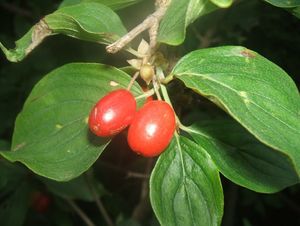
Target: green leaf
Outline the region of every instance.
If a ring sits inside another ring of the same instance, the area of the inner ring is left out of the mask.
[[[118,10],[132,5],[140,2],[144,0],[65,0],[60,4],[59,8],[81,3],[85,3],[90,2],[99,3],[107,6],[114,10]]]
[[[34,88],[25,103],[22,111],[17,118],[14,131],[12,145],[12,151],[0,152],[4,157],[11,161],[20,161],[37,174],[59,181],[66,181],[78,176],[87,170],[97,159],[110,140],[96,137],[89,132],[87,124],[88,115],[94,104],[103,96],[114,89],[123,88],[127,87],[131,77],[125,73],[108,65],[94,64],[75,63],[63,66],[51,72],[40,81]],[[135,96],[143,93],[140,87],[135,83],[131,91]]]
[[[96,3],[83,3],[67,7],[61,8],[49,15],[45,17],[45,21],[49,28],[55,33],[61,33],[73,37],[84,40],[96,42],[106,43],[110,43],[116,40],[120,36],[124,35],[127,32],[118,16],[108,7],[104,5]]]
[[[300,5],[299,7],[295,7],[295,8],[289,10],[293,15],[300,19]]]
[[[288,8],[300,6],[300,0],[263,0],[275,6],[284,8]]]
[[[300,18],[300,0],[263,0],[277,7],[280,7],[288,9],[286,10],[288,11],[298,18]]]
[[[195,143],[184,137],[176,136],[167,149],[160,157],[152,173],[150,181],[150,193],[151,203],[155,213],[161,225],[166,225],[171,226],[176,225],[180,226],[183,225],[187,226],[191,225],[204,226],[220,225],[223,212],[223,193],[218,171],[208,155]]]
[[[210,0],[211,2],[218,6],[222,8],[226,8],[232,5],[233,1],[234,0]]]
[[[87,181],[87,178],[82,175],[76,178],[66,182],[59,182],[51,180],[45,178],[41,178],[41,179],[45,184],[47,186],[48,190],[57,195],[63,198],[73,199],[77,199],[85,201],[94,201],[94,196],[92,195],[91,188]],[[92,181],[94,187],[100,188],[96,190],[100,191],[103,195],[104,189],[102,185],[95,180]],[[96,194],[100,195],[99,193]]]
[[[22,226],[24,223],[28,208],[29,204],[30,192],[30,185],[26,182],[22,182],[19,187],[16,188],[11,195],[7,197],[4,201],[1,201],[0,208],[0,218],[1,226]]]
[[[297,88],[290,77],[279,67],[263,57],[256,53],[243,47],[227,46],[200,50],[192,52],[181,59],[174,68],[173,73],[177,78],[183,81],[186,86],[192,89],[196,92],[208,98],[226,111],[258,139],[267,145],[289,156],[296,168],[299,175],[300,163],[300,97]]]
[[[232,119],[228,117],[220,117],[211,119],[201,120],[186,130],[202,148],[208,152],[214,161],[221,173],[229,179],[238,184],[252,190],[259,192],[270,193],[279,191],[286,187],[299,183],[299,177],[291,159],[287,155],[269,148],[261,143],[236,122]]]
[[[15,42],[15,46],[17,46],[13,49],[7,49],[0,41],[0,48],[3,52],[8,60],[12,62],[16,62],[20,61],[26,57],[32,50],[36,46],[39,45],[42,40],[46,37],[47,37],[49,32],[47,33],[46,31],[45,33],[42,37],[42,34],[39,39],[34,39],[33,36],[34,30],[32,27],[22,38]],[[33,44],[31,43],[35,43],[35,46]]]
[[[62,34],[83,40],[106,44],[111,43],[117,39],[120,36],[124,35],[126,31],[119,17],[107,6],[100,4],[90,2],[92,3],[83,3],[61,8],[53,13],[46,16],[26,33],[26,35],[16,42],[16,48],[9,50],[4,47],[2,43],[0,43],[0,47],[9,61],[17,62],[22,60],[48,36],[58,34]]]
[[[164,43],[171,45],[178,45],[182,43],[185,38],[186,30],[187,26],[197,19],[197,18],[206,14],[218,8],[208,0],[184,0],[186,1],[178,0],[172,0],[172,1],[165,15],[160,24],[158,36],[158,41]]]

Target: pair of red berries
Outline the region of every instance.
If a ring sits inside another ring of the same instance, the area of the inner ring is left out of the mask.
[[[146,157],[151,157],[159,155],[168,145],[170,142],[174,133],[176,125],[174,112],[171,106],[166,102],[158,100],[149,101],[140,109],[136,112],[136,102],[134,97],[128,90],[120,89],[111,92],[99,100],[92,110],[89,117],[89,126],[91,130],[95,135],[103,137],[113,136],[123,130],[129,125],[128,135],[127,139],[129,145],[133,151]]]

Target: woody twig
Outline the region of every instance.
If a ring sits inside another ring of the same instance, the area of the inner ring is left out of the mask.
[[[125,35],[115,42],[110,45],[109,44],[106,48],[107,52],[112,53],[116,53],[126,46],[127,45],[136,37],[144,31],[149,30],[150,40],[150,46],[152,50],[155,49],[159,23],[165,14],[171,1],[172,0],[156,0],[156,11],[147,17],[143,22],[138,25]]]

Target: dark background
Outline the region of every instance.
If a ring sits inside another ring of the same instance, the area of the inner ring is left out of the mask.
[[[172,59],[176,59],[193,50],[206,47],[226,45],[242,45],[259,53],[280,66],[291,76],[299,87],[300,81],[299,73],[300,35],[300,20],[295,17],[285,10],[274,7],[262,1],[254,0],[239,1],[231,8],[215,12],[198,20],[188,28],[186,40],[183,45],[176,47],[163,48]],[[47,39],[24,60],[19,63],[9,63],[1,52],[0,57],[0,147],[8,147],[12,136],[14,121],[26,98],[36,82],[53,69],[69,62],[98,62],[110,64],[116,66],[126,66],[126,60],[129,56],[123,53],[112,56],[105,53],[104,46],[77,40],[59,35]],[[117,136],[95,165],[96,176],[101,181],[108,192],[102,199],[112,217],[116,219],[121,216],[125,219],[130,219],[134,210],[138,207],[142,209],[141,214],[132,218],[142,221],[141,225],[158,225],[149,206],[148,199],[141,197],[145,204],[141,208],[140,193],[144,179],[128,176],[128,171],[145,172],[144,166],[148,161],[129,153],[124,134]],[[276,194],[269,195],[259,194],[237,186],[222,177],[225,197],[225,214],[223,220],[223,226],[243,225],[248,226],[262,226],[266,225],[279,226],[293,226],[300,225],[300,197],[299,186],[294,186]],[[42,0],[14,0],[10,1],[0,0],[0,40],[5,46],[13,48],[15,40],[19,38],[34,24],[45,15],[54,11],[61,1]],[[81,220],[75,215],[61,207],[58,201],[39,182],[32,182],[37,184],[35,189],[43,192],[54,200],[45,214],[37,213],[31,206],[26,221],[25,225],[82,225]],[[128,30],[138,23],[153,10],[151,1],[145,1],[137,5],[118,11]],[[175,92],[173,96],[179,114],[188,115],[199,101],[197,96],[192,95],[193,100],[187,102],[184,98],[191,96],[188,90]],[[81,201],[80,206],[87,211],[93,220],[103,226],[103,220],[95,210],[95,206]],[[5,200],[6,196],[0,194],[0,202]],[[179,83],[173,86],[178,89],[182,88]],[[136,225],[131,221],[126,225]],[[120,155],[119,149],[125,150]],[[179,104],[185,103],[184,107]],[[201,99],[201,103],[206,101]]]

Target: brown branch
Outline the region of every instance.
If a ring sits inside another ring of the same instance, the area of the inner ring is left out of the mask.
[[[91,174],[87,173],[85,175],[86,181],[93,197],[95,201],[97,206],[100,213],[103,217],[105,221],[108,226],[114,226],[114,224],[112,220],[108,214],[108,213],[105,208],[97,193],[92,180],[91,179]]]
[[[136,220],[137,221],[142,221],[147,213],[150,209],[149,191],[149,178],[145,178],[142,183],[141,187],[141,191],[139,201],[138,203],[135,207],[132,214],[132,218]],[[145,174],[148,175],[149,175],[153,166],[153,158],[152,158],[148,160],[147,163],[145,170]]]
[[[95,226],[95,225],[91,220],[80,208],[73,200],[67,199],[66,200],[68,203],[73,209],[80,217],[85,223],[88,226]]]
[[[110,45],[106,47],[107,52],[111,53],[115,53],[119,51],[132,41],[134,38],[144,31],[151,28],[152,27],[158,27],[157,23],[158,24],[165,14],[171,1],[172,0],[157,0],[156,3],[157,7],[158,7],[156,11],[147,17],[143,22],[138,25],[125,35],[115,42]]]
[[[142,179],[151,177],[148,175],[150,174],[145,174],[133,171],[127,170],[126,170],[123,168],[118,167],[114,165],[101,161],[100,160],[101,165],[105,167],[116,171],[122,174],[126,173],[127,178],[137,178]]]
[[[133,76],[130,82],[127,87],[127,90],[130,90],[135,81],[138,77],[139,75],[139,71],[137,71]]]
[[[127,177],[130,178],[130,177],[134,178],[149,179],[150,177],[150,175],[148,174],[139,173],[131,171],[128,171],[127,173]]]

